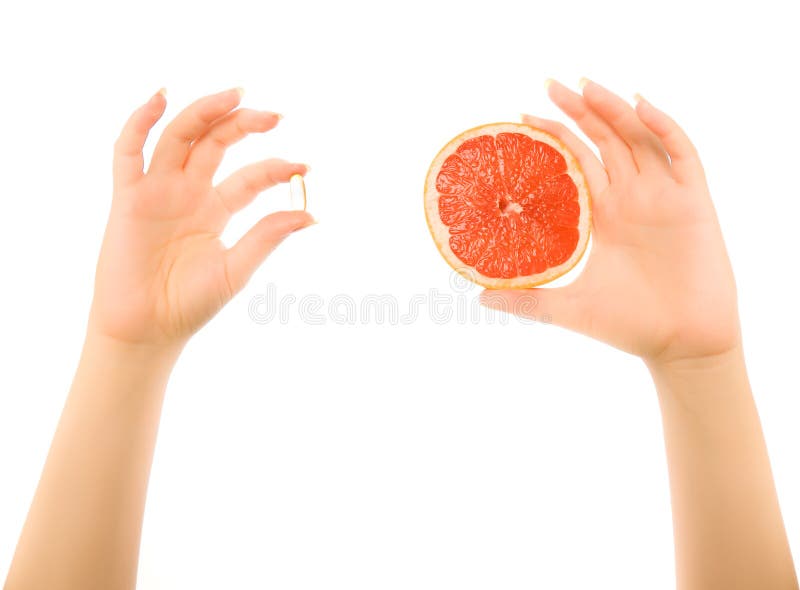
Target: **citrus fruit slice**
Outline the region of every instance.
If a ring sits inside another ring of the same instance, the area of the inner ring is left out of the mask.
[[[524,288],[541,284],[561,276],[577,264],[586,249],[590,231],[590,197],[584,176],[575,157],[557,138],[542,130],[520,123],[495,123],[474,128],[460,134],[445,145],[432,162],[425,182],[425,212],[431,234],[441,254],[453,268],[471,280],[487,288]]]

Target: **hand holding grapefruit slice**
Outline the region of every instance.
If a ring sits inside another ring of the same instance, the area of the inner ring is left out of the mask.
[[[495,123],[474,128],[460,134],[445,145],[432,162],[425,182],[425,212],[431,234],[441,254],[454,269],[480,285],[490,288],[525,288],[548,282],[564,274],[577,264],[586,249],[590,231],[590,197],[586,181],[576,158],[561,141],[549,133],[529,125],[516,123]]]
[[[700,159],[689,137],[671,117],[640,97],[634,107],[601,85],[584,80],[578,93],[555,81],[546,88],[549,97],[597,147],[600,158],[566,126],[555,121],[525,115],[520,129],[546,144],[549,133],[559,141],[547,144],[565,160],[547,160],[545,146],[525,157],[522,169],[507,166],[506,128],[478,128],[471,137],[456,138],[436,159],[426,187],[426,209],[433,234],[446,258],[468,275],[474,268],[476,281],[491,287],[528,285],[568,268],[577,258],[588,233],[588,198],[570,153],[576,157],[592,198],[592,251],[581,274],[567,285],[556,288],[494,288],[481,294],[481,302],[489,307],[574,330],[656,363],[680,359],[710,357],[739,346],[740,331],[733,274]],[[539,252],[532,269],[524,252]],[[564,190],[549,192],[558,177]],[[580,209],[575,222],[575,198]]]

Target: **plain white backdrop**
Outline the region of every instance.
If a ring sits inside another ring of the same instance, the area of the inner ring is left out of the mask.
[[[585,75],[630,98],[637,91],[680,121],[700,149],[737,277],[749,372],[764,426],[786,524],[796,559],[800,556],[800,393],[797,295],[798,135],[797,31],[787,3],[585,2],[158,2],[8,2],[0,9],[2,206],[0,320],[0,578],[4,579],[79,355],[97,254],[110,200],[112,143],[131,110],[165,85],[169,108],[157,131],[194,98],[232,86],[245,86],[244,105],[284,113],[279,129],[231,148],[219,178],[248,162],[274,155],[309,163],[309,208],[321,223],[289,238],[228,307],[189,344],[170,382],[151,479],[141,549],[139,587],[147,590],[183,588],[375,589],[672,588],[674,579],[668,484],[657,399],[640,360],[545,323],[528,325],[475,314],[438,321],[423,304],[415,321],[403,324],[356,313],[354,324],[311,324],[290,304],[285,321],[255,322],[250,306],[271,292],[286,302],[316,296],[325,316],[329,302],[392,295],[403,312],[411,302],[446,294],[470,308],[480,289],[459,289],[427,233],[421,192],[428,164],[441,146],[460,130],[489,121],[518,120],[520,111],[564,120],[544,95],[543,80],[550,75],[574,86]],[[288,187],[273,188],[233,220],[224,238],[231,243],[266,212],[288,206]]]

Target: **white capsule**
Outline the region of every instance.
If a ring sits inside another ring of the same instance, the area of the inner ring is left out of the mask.
[[[307,201],[305,185],[303,176],[299,174],[294,174],[290,179],[290,196],[292,209],[305,211],[307,208]]]

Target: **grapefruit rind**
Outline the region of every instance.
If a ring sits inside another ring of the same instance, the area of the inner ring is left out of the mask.
[[[425,183],[424,194],[426,220],[430,232],[438,249],[445,260],[454,270],[466,278],[486,288],[499,289],[529,288],[552,281],[568,272],[578,264],[586,250],[589,240],[591,224],[591,196],[582,170],[576,158],[560,140],[548,132],[523,123],[503,122],[480,125],[468,130],[455,137],[440,150],[429,167]],[[580,212],[578,224],[579,240],[572,255],[564,262],[556,266],[550,267],[541,273],[511,278],[497,278],[485,276],[474,268],[461,261],[453,252],[449,244],[450,233],[448,227],[440,220],[438,206],[440,195],[436,188],[436,178],[443,163],[465,140],[484,135],[495,135],[505,133],[523,133],[535,140],[544,142],[560,152],[566,160],[568,174],[578,189]]]

